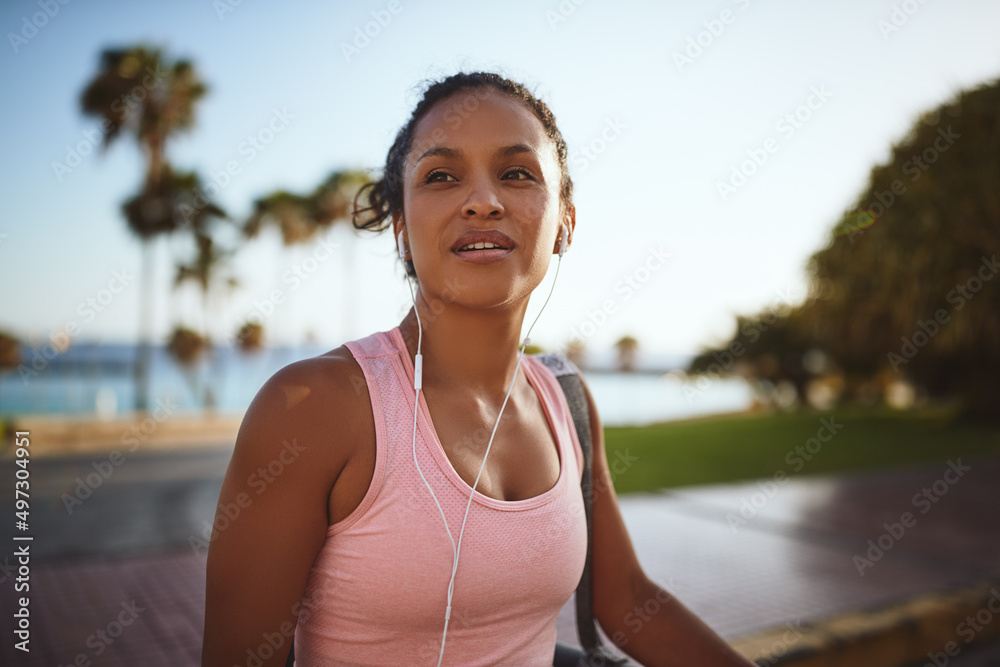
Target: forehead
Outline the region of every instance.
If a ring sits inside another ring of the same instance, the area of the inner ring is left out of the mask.
[[[544,126],[534,113],[522,100],[490,88],[459,91],[435,103],[416,125],[408,160],[410,164],[424,152],[435,147],[457,148],[469,154],[479,148],[491,152],[495,147],[524,144],[534,149],[542,159],[555,155],[555,145],[546,134]]]

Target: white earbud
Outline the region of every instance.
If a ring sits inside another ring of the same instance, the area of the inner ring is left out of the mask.
[[[560,258],[564,255],[567,247],[568,237],[568,227],[562,224],[562,229],[561,233],[560,244],[558,254]]]

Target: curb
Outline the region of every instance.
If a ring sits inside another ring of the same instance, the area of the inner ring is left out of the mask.
[[[32,458],[87,454],[96,455],[126,449],[133,451],[140,446],[145,450],[161,450],[193,449],[209,446],[234,445],[243,414],[174,414],[153,412],[124,414],[115,419],[105,421],[69,416],[27,416],[12,420],[6,424],[8,432],[0,436],[0,459],[11,457],[13,449],[13,435],[15,431],[27,432],[30,438]]]
[[[828,667],[884,667],[908,665],[914,663],[943,667],[968,646],[1000,636],[1000,581],[993,580],[951,591],[926,594],[884,607],[858,611],[807,624],[793,624],[732,642],[733,647],[741,654],[761,666]]]

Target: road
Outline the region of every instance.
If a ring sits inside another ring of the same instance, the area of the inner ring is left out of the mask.
[[[144,551],[186,544],[192,534],[201,535],[204,521],[212,522],[222,480],[232,452],[230,446],[172,451],[124,453],[121,460],[104,455],[40,458],[30,462],[30,514],[28,531],[16,531],[13,520],[1,521],[0,538],[9,545],[14,534],[35,536],[31,547],[33,558],[39,560]],[[10,489],[14,487],[16,465],[12,458],[0,461],[0,484]],[[5,516],[13,518],[13,494],[4,493],[4,502],[0,504]]]

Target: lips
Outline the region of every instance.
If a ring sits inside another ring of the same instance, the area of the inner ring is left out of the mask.
[[[508,252],[514,248],[514,242],[506,235],[496,230],[484,230],[482,231],[469,231],[463,234],[456,240],[451,249],[454,252],[462,254],[467,253],[477,253],[503,251]]]

